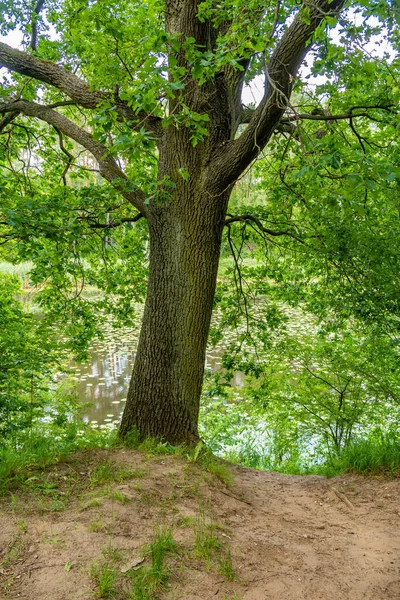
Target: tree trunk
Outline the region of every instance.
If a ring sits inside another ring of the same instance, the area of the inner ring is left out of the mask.
[[[143,438],[147,436],[161,438],[174,444],[198,441],[198,417],[206,348],[216,283],[222,233],[229,193],[227,192],[217,199],[212,195],[192,188],[189,182],[184,182],[174,198],[164,207],[153,207],[148,217],[150,240],[150,268],[147,295],[140,337],[125,409],[119,435],[124,436],[135,427]]]

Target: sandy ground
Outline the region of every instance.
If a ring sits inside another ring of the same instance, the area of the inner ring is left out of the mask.
[[[16,494],[11,502],[4,503],[0,515],[0,597],[30,600],[92,600],[96,595],[89,573],[89,565],[94,561],[103,559],[102,551],[111,545],[124,553],[122,569],[139,561],[141,546],[150,540],[156,523],[169,523],[180,548],[179,556],[174,559],[171,581],[156,597],[165,600],[263,600],[301,600],[334,599],[369,600],[400,599],[400,480],[346,476],[332,479],[292,476],[233,467],[234,483],[229,488],[197,467],[174,457],[158,457],[147,459],[141,453],[128,451],[97,452],[95,460],[87,458],[74,465],[75,471],[83,481],[99,461],[112,460],[138,471],[139,477],[112,484],[105,495],[104,487],[72,493],[67,509],[56,512],[42,502],[39,496]],[[190,557],[194,546],[194,529],[186,524],[199,513],[199,502],[212,517],[220,542],[230,549],[237,581],[229,581],[212,565]],[[110,490],[123,493],[127,502],[122,503],[110,497]],[[60,465],[51,477],[68,480]]]

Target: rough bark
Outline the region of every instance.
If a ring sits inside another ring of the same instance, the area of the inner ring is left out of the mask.
[[[149,218],[150,246],[150,270],[147,297],[137,353],[120,432],[123,437],[133,428],[137,428],[142,436],[162,437],[173,443],[192,442],[198,439],[198,412],[204,369],[205,354],[216,282],[222,232],[228,194],[218,200],[219,209],[215,211],[214,198],[205,198],[202,191],[189,190],[181,190],[173,208],[153,210]]]

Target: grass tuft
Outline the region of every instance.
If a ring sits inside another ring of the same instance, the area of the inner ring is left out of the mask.
[[[70,455],[82,449],[110,448],[114,442],[114,434],[98,431],[79,423],[69,423],[59,427],[55,425],[41,424],[2,441],[0,449],[0,495],[22,487],[27,482],[33,482],[32,471],[44,469],[48,465],[59,463]]]
[[[218,557],[218,569],[219,573],[225,577],[228,581],[235,581],[239,579],[236,573],[233,568],[232,562],[232,558],[230,549],[228,548],[227,552],[222,556]]]
[[[90,571],[90,575],[96,586],[96,596],[99,598],[113,598],[117,592],[116,586],[117,574],[115,567],[108,563],[100,564],[95,563],[91,565]]]
[[[102,550],[102,553],[104,557],[107,561],[111,561],[114,563],[120,563],[123,559],[124,558],[123,553],[120,549],[116,548],[110,543]]]
[[[394,477],[400,477],[400,436],[393,434],[383,434],[377,438],[373,437],[363,440],[357,440],[347,446],[341,453],[339,457],[334,460],[332,466],[336,473],[341,472],[354,472],[362,474],[383,474]]]
[[[194,528],[195,536],[195,555],[200,558],[204,559],[208,562],[212,557],[215,551],[220,549],[221,545],[220,540],[216,537],[215,532],[216,528],[213,522],[211,510],[209,511],[208,522],[207,524],[207,517],[203,501],[200,500]]]
[[[102,519],[98,519],[91,522],[88,527],[90,532],[92,533],[96,533],[103,532],[107,529],[107,526]]]
[[[144,549],[144,555],[151,557],[151,564],[132,572],[132,589],[128,600],[152,600],[158,596],[158,591],[164,586],[171,576],[171,571],[165,563],[165,559],[167,555],[178,551],[178,546],[173,538],[171,530],[167,528],[160,527],[154,530],[153,538],[149,545]]]

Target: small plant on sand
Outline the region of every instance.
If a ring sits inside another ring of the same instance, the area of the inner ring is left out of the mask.
[[[216,456],[206,447],[201,440],[191,452],[185,456],[192,462],[200,464],[204,469],[213,475],[223,483],[230,489],[233,484],[234,476],[232,470],[229,466]]]
[[[234,476],[231,469],[226,465],[222,462],[218,458],[211,454],[212,459],[208,458],[206,462],[203,465],[209,473],[213,475],[224,484],[228,489],[232,488],[234,480]]]
[[[106,525],[101,519],[99,519],[92,521],[89,525],[89,531],[92,533],[97,533],[105,531],[107,526]]]
[[[125,504],[130,502],[131,500],[128,496],[119,490],[114,490],[110,492],[110,498],[122,504]]]
[[[89,483],[90,487],[93,487],[107,483],[115,480],[115,466],[108,461],[103,462],[103,463],[96,465],[90,475],[89,479]]]
[[[132,572],[132,590],[128,600],[150,600],[156,597],[155,595],[158,589],[166,583],[171,575],[171,571],[165,563],[165,559],[168,554],[174,553],[176,554],[178,550],[178,546],[174,540],[170,529],[160,527],[155,530],[152,541],[144,550],[144,557],[151,557],[151,564]]]
[[[212,512],[210,506],[206,512],[203,499],[201,500],[198,507],[198,511],[194,525],[195,541],[194,555],[198,558],[204,560],[208,568],[211,568],[212,561],[218,565],[217,570],[221,574],[229,581],[233,581],[239,579],[233,568],[230,547],[226,548],[216,534],[217,530],[222,528],[213,522]]]
[[[111,561],[114,563],[120,563],[123,559],[123,552],[118,548],[114,547],[111,542],[102,550],[102,553],[104,557],[107,561]]]
[[[195,535],[195,555],[200,558],[204,559],[209,562],[215,550],[219,550],[221,546],[221,541],[215,536],[215,526],[213,522],[211,510],[209,512],[209,523],[207,523],[207,517],[203,500],[199,502],[198,512],[196,518],[194,529]]]
[[[15,538],[9,548],[9,549],[4,552],[2,560],[0,563],[0,567],[6,568],[7,567],[20,558],[21,555],[24,548],[24,543],[21,532]]]
[[[117,577],[117,572],[114,565],[110,564],[108,563],[101,564],[95,563],[91,565],[90,571],[90,575],[96,586],[96,596],[99,598],[112,598],[117,591],[116,587]]]
[[[17,526],[19,530],[23,533],[27,533],[28,527],[26,521],[23,519],[18,519],[17,522]]]
[[[182,515],[179,519],[179,526],[183,528],[194,526],[196,521],[194,517],[185,515]]]
[[[121,551],[110,544],[104,548],[102,552],[105,562],[95,562],[90,567],[90,575],[96,586],[95,593],[98,598],[111,598],[121,600],[155,600],[171,575],[171,570],[165,562],[167,555],[176,554],[178,547],[172,536],[171,530],[159,526],[154,532],[152,540],[143,549],[143,559],[139,563],[150,559],[150,564],[143,566],[133,567],[128,571],[121,570],[120,565],[124,557]]]
[[[234,581],[238,579],[237,575],[233,568],[232,562],[232,558],[230,549],[228,549],[223,555],[218,558],[218,569],[219,573],[225,577],[228,581]]]
[[[170,454],[175,454],[177,448],[166,442],[151,438],[143,438],[135,427],[128,432],[124,439],[119,441],[123,446],[132,449],[140,450],[150,456]]]
[[[83,503],[81,510],[87,510],[91,508],[96,508],[101,506],[102,505],[101,501],[97,498],[93,498],[93,499],[86,501],[88,502]]]
[[[119,465],[114,462],[106,460],[100,464],[96,465],[89,477],[89,483],[90,487],[100,486],[112,482],[122,482],[137,476],[134,472]]]

